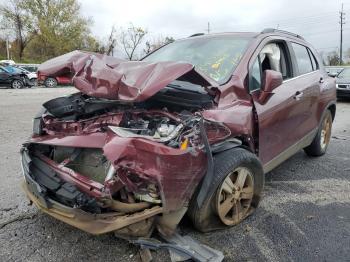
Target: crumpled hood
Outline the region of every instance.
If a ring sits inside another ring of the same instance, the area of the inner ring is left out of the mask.
[[[140,102],[145,100],[152,96],[165,87],[174,80],[181,80],[186,81],[206,87],[214,87],[219,85],[216,82],[195,69],[193,65],[185,62],[161,62],[153,63],[141,61],[128,61],[101,54],[81,51],[74,51],[47,61],[39,66],[38,70],[41,74],[55,76],[70,73],[73,75],[73,85],[82,92],[90,96],[115,100]]]

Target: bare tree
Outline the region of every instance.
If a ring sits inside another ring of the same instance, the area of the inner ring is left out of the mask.
[[[164,38],[163,36],[158,36],[158,38],[154,38],[150,40],[146,41],[145,46],[146,46],[144,50],[143,50],[145,54],[148,54],[157,49],[167,44],[175,41],[176,40],[172,37],[168,37],[168,36]]]
[[[113,57],[114,53],[114,49],[116,46],[117,45],[116,32],[115,26],[112,26],[110,34],[108,40],[106,48],[106,54],[108,55],[112,55]]]
[[[35,34],[37,32],[31,27],[30,17],[23,7],[23,0],[11,0],[6,3],[0,6],[0,12],[3,18],[2,24],[5,24],[14,31],[18,48],[18,55],[20,60],[22,59],[24,50]]]
[[[142,43],[144,39],[144,37],[148,34],[147,30],[140,27],[136,27],[131,23],[130,22],[129,28],[125,30],[122,30],[121,35],[121,44],[129,60],[135,60],[135,52],[137,49]]]
[[[340,58],[338,52],[334,51],[333,52],[329,52],[327,56],[327,60],[329,61],[329,65],[332,66],[340,65]]]

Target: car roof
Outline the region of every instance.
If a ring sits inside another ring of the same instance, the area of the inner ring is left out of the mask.
[[[268,29],[265,29],[261,32],[225,32],[206,34],[201,33],[192,35],[189,38],[193,37],[198,38],[213,38],[218,37],[233,36],[251,38],[264,38],[270,36],[274,36],[287,37],[292,38],[299,41],[305,42],[304,38],[301,36],[287,31],[270,28],[266,28]],[[183,38],[186,39],[188,38]],[[179,39],[182,40],[184,39]]]

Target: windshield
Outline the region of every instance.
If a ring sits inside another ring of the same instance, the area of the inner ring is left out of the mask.
[[[340,78],[349,78],[350,80],[350,68],[347,68],[345,69],[339,73],[337,77]]]
[[[153,62],[170,61],[178,61],[187,62],[193,64],[195,67],[221,84],[227,81],[238,64],[251,38],[246,38],[234,36],[219,36],[217,37],[189,38],[184,40],[180,40],[169,44],[161,48],[143,59],[143,61]]]
[[[1,70],[5,72],[10,73],[6,68],[1,66],[0,69]]]

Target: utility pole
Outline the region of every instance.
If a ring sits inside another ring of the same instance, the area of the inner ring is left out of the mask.
[[[207,25],[207,29],[206,30],[208,35],[210,32],[210,23],[208,21]]]
[[[345,12],[343,10],[343,4],[342,2],[342,7],[340,13],[340,23],[339,21],[340,25],[340,57],[339,55],[340,60],[340,64],[341,66],[343,62],[342,58],[343,46],[343,26],[345,23]]]
[[[10,56],[9,49],[10,48],[9,45],[9,40],[7,37],[6,41],[6,45],[7,55],[7,60],[10,60]]]

